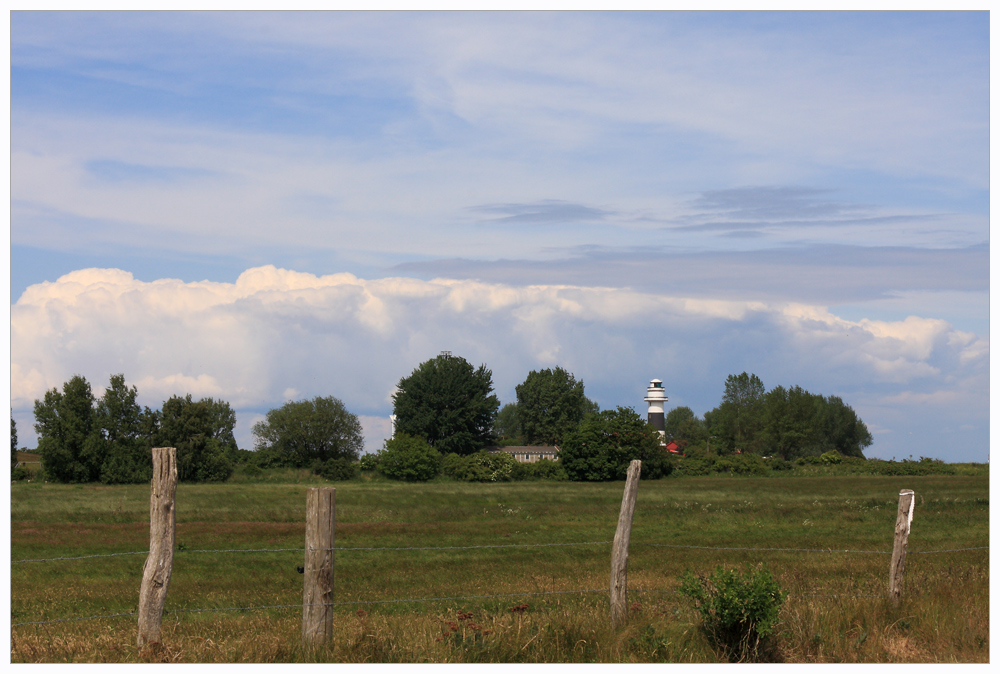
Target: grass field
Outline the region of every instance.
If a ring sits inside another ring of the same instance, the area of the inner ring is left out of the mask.
[[[289,472],[280,481],[178,486],[177,547],[161,644],[137,650],[135,616],[12,627],[12,661],[205,662],[337,661],[356,662],[713,662],[719,659],[699,630],[691,603],[675,592],[685,569],[705,574],[718,565],[764,564],[791,595],[782,610],[772,657],[791,662],[987,662],[989,650],[988,549],[924,555],[919,552],[989,545],[988,476],[719,478],[713,477],[642,482],[634,520],[629,568],[630,622],[613,631],[608,618],[609,555],[624,483],[595,484],[542,482],[483,484],[444,482],[411,485],[374,480],[337,483],[336,602],[357,602],[336,606],[334,643],[311,652],[301,647],[301,607],[232,611],[191,610],[294,605],[302,599],[301,552],[196,552],[202,550],[303,547],[306,487],[326,484],[304,473]],[[33,482],[11,485],[12,560],[142,551],[148,547],[148,486],[56,485]],[[11,564],[11,624],[135,612],[144,554],[114,557]],[[886,600],[889,555],[850,551],[890,551],[899,489],[917,491],[903,599],[897,608]],[[595,545],[471,549],[467,546],[589,542]],[[421,602],[371,603],[379,601],[486,595],[510,596]],[[467,549],[368,551],[346,548],[451,547]],[[705,548],[796,548],[816,552]]]

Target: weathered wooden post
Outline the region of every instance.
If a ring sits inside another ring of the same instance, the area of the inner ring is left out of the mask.
[[[890,597],[894,604],[899,602],[904,575],[908,536],[913,516],[914,501],[915,499],[913,490],[902,490],[899,495],[899,499],[895,529],[894,544],[890,567],[889,590]]]
[[[175,502],[177,479],[176,449],[172,447],[152,449],[153,474],[151,484],[150,511],[150,549],[144,568],[140,591],[138,614],[138,632],[137,643],[139,647],[159,641],[162,615],[172,571],[176,527]]]
[[[627,567],[631,527],[636,500],[641,469],[641,461],[633,460],[629,465],[616,533],[613,542],[610,584],[610,598],[612,625],[616,627],[624,624],[627,618]]]
[[[308,488],[307,495],[307,516],[305,538],[304,589],[303,602],[303,643],[307,645],[317,645],[332,639],[333,621],[334,559],[335,487]]]

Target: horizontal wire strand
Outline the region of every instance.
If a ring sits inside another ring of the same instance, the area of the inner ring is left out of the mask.
[[[311,551],[412,551],[523,548],[579,546],[609,544],[613,541],[598,541],[594,542],[531,544],[510,544],[467,546],[401,547],[338,547],[323,549],[311,549]],[[729,551],[845,553],[858,554],[891,554],[892,551],[835,549],[767,548],[739,547],[722,547],[632,542],[631,545],[636,546]],[[263,553],[286,552],[305,552],[306,548],[286,548],[268,549],[178,549],[176,553]],[[12,560],[11,564],[87,559],[148,554],[149,550],[143,551],[100,554],[83,556]],[[935,554],[981,550],[988,550],[990,546],[979,546],[939,550],[909,551],[908,554]]]

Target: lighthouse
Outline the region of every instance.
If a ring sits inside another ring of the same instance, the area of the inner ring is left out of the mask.
[[[662,381],[658,379],[652,379],[647,389],[647,394],[644,399],[648,404],[648,422],[656,428],[663,439],[665,432],[664,404],[668,399],[664,390]]]

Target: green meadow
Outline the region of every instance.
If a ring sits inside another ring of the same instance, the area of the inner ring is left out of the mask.
[[[707,574],[717,566],[764,565],[791,595],[783,606],[770,658],[790,662],[987,662],[989,650],[988,550],[936,551],[989,546],[988,475],[846,476],[760,478],[698,477],[641,482],[633,524],[629,565],[630,622],[616,630],[610,626],[608,604],[610,554],[624,483],[529,482],[482,484],[441,481],[411,485],[368,478],[336,484],[335,622],[333,643],[312,651],[301,647],[302,553],[307,487],[332,484],[303,472],[282,471],[257,481],[179,485],[177,493],[177,544],[161,643],[137,650],[135,615],[77,621],[72,619],[135,612],[145,554],[11,564],[11,624],[56,621],[12,627],[13,662],[719,662],[719,657],[699,630],[694,607],[676,591],[684,570]],[[148,486],[60,485],[34,481],[11,484],[11,561],[143,551],[148,548]],[[903,599],[896,607],[885,597],[898,494],[903,487],[917,492]],[[360,548],[439,548],[374,551]]]

